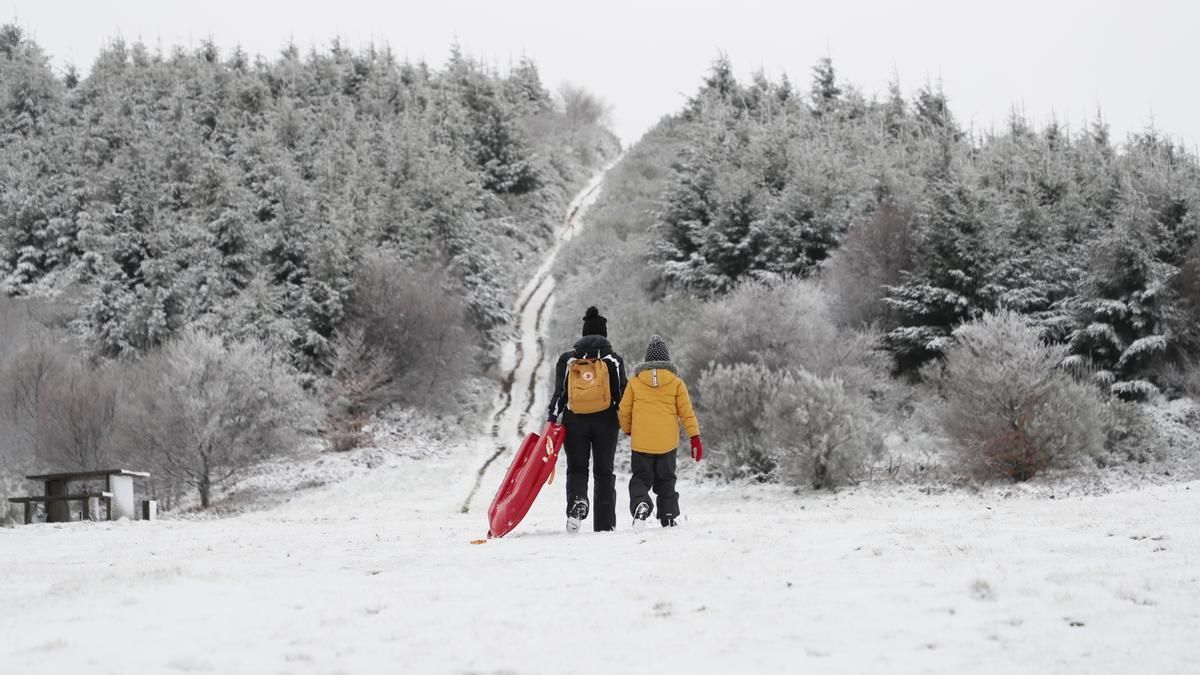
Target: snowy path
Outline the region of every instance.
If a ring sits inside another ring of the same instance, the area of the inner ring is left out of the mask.
[[[531,431],[540,433],[544,419],[543,411],[548,404],[546,381],[550,366],[549,360],[558,355],[546,353],[545,336],[553,307],[555,281],[551,273],[557,255],[563,244],[573,238],[583,226],[583,216],[599,195],[604,177],[615,161],[598,173],[571,202],[554,243],[518,298],[515,311],[517,317],[516,338],[503,346],[500,364],[502,385],[493,409],[491,424],[480,445],[478,456],[479,468],[473,476],[461,507],[463,513],[486,509],[493,495],[494,487],[502,481],[508,462],[525,435]]]

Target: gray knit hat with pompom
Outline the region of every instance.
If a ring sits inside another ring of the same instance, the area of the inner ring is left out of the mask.
[[[653,335],[650,339],[645,356],[645,362],[658,361],[670,361],[670,354],[668,348],[663,339],[658,335]]]

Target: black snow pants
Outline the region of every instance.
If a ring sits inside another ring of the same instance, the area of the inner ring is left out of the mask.
[[[659,519],[679,517],[679,497],[676,486],[677,450],[662,454],[652,454],[633,451],[631,459],[632,475],[629,486],[631,515],[639,503],[645,503],[652,506],[649,494],[652,487],[657,498],[657,510]]]
[[[568,516],[572,504],[578,499],[587,499],[589,459],[593,460],[594,498],[590,504],[594,531],[606,531],[615,529],[616,516],[615,512],[616,498],[614,462],[619,430],[616,409],[590,414],[575,414],[568,411],[564,414],[564,425],[566,429],[564,448],[567,459],[566,495]]]

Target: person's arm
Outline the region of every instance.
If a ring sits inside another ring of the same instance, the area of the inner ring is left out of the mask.
[[[624,361],[619,355],[614,352],[609,355],[606,360],[612,371],[610,379],[610,383],[612,399],[615,405],[621,400],[627,387],[628,383]]]
[[[618,408],[618,418],[621,431],[627,435],[631,434],[632,412],[634,397],[634,387],[626,387]]]
[[[566,394],[565,381],[567,373],[567,364],[571,355],[568,351],[559,356],[556,366],[554,380],[555,388],[548,407],[548,421],[558,422],[566,405]]]
[[[683,423],[686,434],[690,439],[700,435],[700,430],[697,417],[694,411],[686,385],[680,377],[675,399],[677,415]]]

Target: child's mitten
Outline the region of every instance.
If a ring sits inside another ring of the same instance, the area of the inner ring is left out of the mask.
[[[691,437],[691,457],[697,462],[701,461],[703,454],[703,446],[699,435]]]

